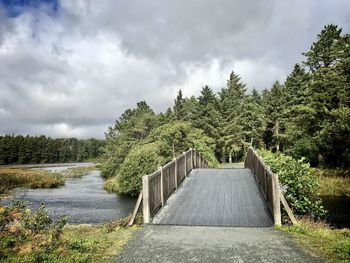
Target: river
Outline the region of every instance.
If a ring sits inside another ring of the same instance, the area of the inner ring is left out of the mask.
[[[133,199],[106,192],[103,188],[104,181],[99,171],[92,171],[80,178],[67,179],[64,186],[52,189],[34,189],[18,188],[14,190],[14,197],[11,199],[22,200],[28,202],[28,208],[37,209],[43,201],[51,217],[56,220],[63,215],[68,215],[68,223],[75,224],[88,223],[90,224],[103,222],[122,218],[131,213],[136,201]],[[42,169],[57,172],[73,167],[82,166],[87,164],[71,164],[67,165],[52,166],[41,168],[32,168],[35,169]],[[9,198],[0,202],[7,205],[11,202]]]

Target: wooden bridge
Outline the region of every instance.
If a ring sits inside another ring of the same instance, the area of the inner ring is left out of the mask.
[[[272,172],[253,148],[249,147],[243,169],[213,169],[208,167],[208,162],[196,149],[191,149],[153,173],[142,177],[143,188],[134,212],[135,216],[142,199],[143,217],[144,223],[149,223],[165,225],[217,226],[229,226],[262,227],[277,225],[281,225],[281,214],[280,201],[283,204],[292,222],[296,222],[294,217],[280,189],[277,175]]]
[[[121,253],[116,257],[115,262],[121,263],[140,262],[219,262],[236,263],[253,262],[271,262],[280,263],[289,262],[302,263],[306,262],[315,263],[324,262],[322,259],[308,254],[295,244],[291,237],[271,226],[281,224],[281,203],[294,224],[296,222],[281,192],[277,175],[271,172],[253,148],[249,148],[243,169],[217,169],[209,168],[207,160],[195,149],[191,149],[150,175],[143,176],[143,187],[133,214],[133,219],[137,212],[139,207],[142,207],[145,226],[128,242]]]

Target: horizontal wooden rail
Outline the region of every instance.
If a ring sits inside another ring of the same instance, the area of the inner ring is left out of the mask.
[[[280,227],[281,223],[281,206],[280,208],[281,201],[285,209],[286,209],[287,213],[293,224],[296,224],[297,222],[291,210],[280,189],[278,175],[273,173],[264,161],[252,147],[249,147],[245,161],[244,167],[251,169],[260,188],[262,192],[263,196],[274,219],[274,224]]]
[[[166,201],[191,171],[192,169],[199,168],[208,168],[208,161],[197,151],[191,148],[191,149],[181,155],[163,166],[153,173],[142,177],[143,214],[144,223],[150,223],[150,220],[165,203]]]

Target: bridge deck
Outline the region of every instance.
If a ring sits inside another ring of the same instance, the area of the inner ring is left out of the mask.
[[[273,222],[260,190],[250,170],[248,169],[197,169],[192,171],[181,187],[169,199],[166,204],[158,213],[152,222],[158,224],[181,225],[216,226],[272,226]]]

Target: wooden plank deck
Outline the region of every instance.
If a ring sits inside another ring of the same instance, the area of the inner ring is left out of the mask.
[[[272,217],[263,198],[260,190],[250,170],[248,169],[195,169],[190,174],[183,184],[169,199],[164,207],[158,213],[153,220],[153,224],[206,226],[227,226],[262,227],[273,226]]]

